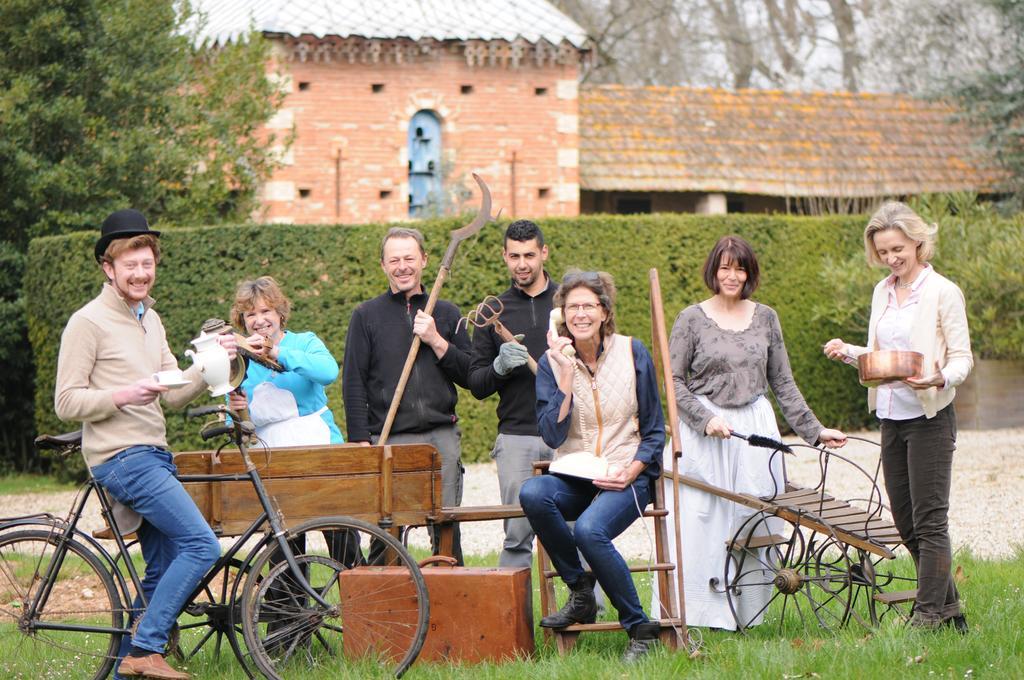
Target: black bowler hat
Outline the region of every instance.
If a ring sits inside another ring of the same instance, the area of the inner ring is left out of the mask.
[[[99,263],[112,240],[146,234],[159,237],[161,232],[150,229],[144,214],[134,209],[122,209],[111,214],[103,222],[101,228],[101,235],[96,244],[94,252],[96,259]]]

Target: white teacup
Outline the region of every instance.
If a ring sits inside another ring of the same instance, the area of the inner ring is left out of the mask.
[[[184,381],[183,374],[180,369],[173,369],[154,373],[152,376],[153,380],[162,385],[168,385],[179,384]]]

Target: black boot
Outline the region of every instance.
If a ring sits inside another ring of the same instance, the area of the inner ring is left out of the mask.
[[[969,627],[966,618],[962,613],[944,621],[943,620],[943,625],[951,627],[958,633],[962,635],[969,633]]]
[[[584,574],[576,583],[569,585],[570,593],[568,601],[559,612],[545,617],[540,622],[540,626],[547,628],[560,628],[577,623],[592,623],[596,621],[597,609],[596,597],[594,592],[595,580],[593,576]]]
[[[651,621],[634,626],[629,632],[629,643],[623,655],[622,660],[624,664],[633,664],[642,660],[646,655],[650,653],[659,642],[660,624]]]

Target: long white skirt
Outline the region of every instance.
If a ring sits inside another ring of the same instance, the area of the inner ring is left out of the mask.
[[[736,630],[737,624],[725,592],[728,544],[746,520],[755,514],[753,510],[722,498],[681,484],[680,508],[682,516],[681,536],[687,625]],[[680,423],[682,446],[680,472],[720,488],[761,497],[782,491],[785,482],[783,456],[768,449],[749,446],[745,440],[734,437],[727,440],[703,435]],[[770,402],[763,396],[743,408],[722,408],[699,396],[702,403],[715,414],[724,417],[734,431],[746,434],[758,434],[778,439],[780,435]],[[737,617],[747,625],[757,625],[764,616],[756,614],[768,601],[773,586],[748,586],[733,600]],[[672,562],[676,563],[671,481],[663,479],[664,504],[668,511],[668,543]],[[656,617],[663,616],[656,578],[651,609]],[[666,446],[663,465],[666,472],[671,472],[671,448]],[[777,531],[776,527],[763,525],[757,534]],[[768,523],[782,523],[772,517]]]

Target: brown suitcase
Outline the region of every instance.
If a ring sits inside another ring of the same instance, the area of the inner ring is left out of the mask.
[[[455,661],[469,663],[504,660],[531,655],[535,649],[533,630],[531,572],[529,568],[494,568],[439,566],[425,566],[422,570],[429,596],[430,613],[428,633],[417,660],[439,662]],[[360,593],[375,591],[398,568],[366,566],[344,571],[340,575],[341,609],[345,627],[344,644],[346,656],[362,656],[368,653],[388,655],[387,631],[372,631],[360,629],[369,626],[367,618],[380,620],[379,611],[372,617],[361,617],[350,607],[346,613],[346,601],[357,599]],[[425,563],[451,558],[429,558]]]

